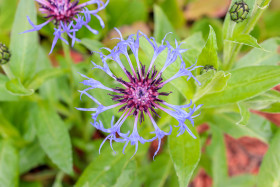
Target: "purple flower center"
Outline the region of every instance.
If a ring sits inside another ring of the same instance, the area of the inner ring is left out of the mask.
[[[147,113],[149,109],[151,110],[154,115],[158,115],[155,110],[156,106],[164,100],[158,99],[159,95],[167,96],[172,92],[168,93],[164,92],[158,92],[162,87],[163,80],[159,74],[156,78],[157,72],[155,69],[150,73],[145,73],[145,66],[142,66],[141,71],[142,77],[137,71],[137,76],[132,76],[126,69],[126,73],[130,81],[127,82],[117,77],[117,81],[121,83],[126,87],[125,89],[121,88],[115,88],[116,91],[121,93],[121,95],[112,95],[112,100],[117,101],[125,105],[119,109],[119,112],[126,109],[130,109],[134,110],[132,115],[137,116],[140,112],[140,119],[139,117],[140,123],[144,120],[144,113],[148,114]]]
[[[66,22],[70,22],[73,18],[76,15],[81,11],[81,7],[76,5],[78,5],[79,1],[70,2],[72,1],[70,0],[49,0],[47,1],[39,1],[39,3],[41,6],[40,11],[45,14],[47,14],[46,18],[54,18],[57,22],[61,21]]]

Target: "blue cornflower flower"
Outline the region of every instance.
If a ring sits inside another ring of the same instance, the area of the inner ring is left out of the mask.
[[[109,134],[100,145],[99,154],[101,148],[107,139],[112,147],[112,141],[124,143],[123,154],[127,144],[135,145],[135,151],[134,156],[138,148],[139,142],[143,144],[157,139],[159,143],[154,156],[157,154],[160,148],[162,138],[171,134],[172,130],[171,125],[169,132],[165,132],[159,128],[152,115],[158,116],[157,111],[159,109],[175,118],[179,123],[177,127],[179,127],[178,136],[182,134],[186,131],[194,138],[195,136],[185,123],[188,119],[193,126],[194,124],[193,118],[199,115],[192,116],[202,105],[196,106],[194,104],[191,109],[192,104],[191,99],[189,104],[180,106],[170,104],[159,98],[159,96],[168,96],[173,92],[159,92],[164,85],[177,78],[182,76],[186,76],[188,81],[191,77],[200,85],[199,81],[192,75],[192,71],[201,66],[195,66],[187,67],[181,55],[187,49],[181,49],[181,45],[176,40],[174,49],[166,40],[166,35],[159,46],[153,37],[148,37],[143,33],[138,31],[136,35],[131,35],[125,40],[118,29],[116,29],[120,36],[118,44],[112,49],[104,48],[110,53],[106,55],[101,52],[97,52],[101,58],[103,66],[97,64],[93,62],[94,68],[100,69],[124,87],[122,88],[109,88],[105,86],[100,82],[92,78],[82,75],[86,79],[80,82],[88,87],[81,92],[81,96],[85,95],[95,102],[99,106],[94,108],[76,108],[82,111],[93,111],[92,117],[94,121],[92,124],[96,129]],[[148,68],[141,64],[138,57],[139,47],[140,49],[139,41],[142,36],[150,43],[154,50],[154,54]],[[117,107],[119,112],[123,112],[117,122],[112,117],[111,128],[106,129],[100,120],[97,120],[99,114],[105,111]],[[112,96],[112,100],[118,103],[108,106],[102,105],[99,101],[87,92],[88,91],[97,88],[102,89],[114,93],[108,95]],[[145,114],[151,120],[154,130],[151,134],[156,135],[150,139],[145,139],[139,135],[137,128],[139,123],[143,123]],[[162,74],[168,67],[178,59],[182,62],[179,70],[175,75],[163,82]],[[128,78],[128,82],[114,75],[107,64],[107,60],[116,62]],[[164,50],[167,50],[167,56],[164,65],[160,71],[157,71],[154,64],[157,58]],[[121,128],[125,121],[130,116],[134,116],[134,123],[132,132],[121,133]],[[134,68],[128,52],[129,48],[134,56],[137,65],[136,69]],[[121,54],[126,58],[131,71],[127,70],[121,60]],[[182,108],[188,108],[188,112],[185,110]]]
[[[80,41],[76,36],[76,32],[80,30],[84,26],[94,34],[98,34],[97,30],[91,28],[88,24],[91,20],[91,16],[93,16],[99,20],[100,24],[103,28],[105,27],[104,23],[100,16],[96,14],[105,8],[109,4],[109,0],[105,3],[100,0],[91,0],[87,2],[79,4],[79,0],[74,0],[76,1],[71,2],[71,0],[36,0],[41,7],[39,9],[40,12],[46,15],[47,21],[39,25],[35,25],[30,19],[28,15],[27,18],[29,22],[33,29],[28,30],[23,32],[24,33],[30,32],[37,31],[41,30],[44,26],[53,21],[57,27],[54,32],[54,38],[52,43],[52,47],[50,53],[51,53],[59,38],[67,44],[69,43],[62,37],[62,33],[66,33],[72,40],[72,47],[76,41]],[[92,4],[96,4],[98,9],[93,10],[89,10],[85,7]]]

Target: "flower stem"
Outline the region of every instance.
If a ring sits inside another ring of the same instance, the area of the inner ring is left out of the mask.
[[[70,53],[70,46],[63,42],[62,41],[62,46],[66,62],[67,67],[70,71],[69,72],[69,79],[70,89],[71,97],[69,97],[73,99],[75,86],[74,85],[74,80],[73,69],[72,67],[73,63]],[[73,101],[71,100],[69,104],[70,106],[70,111],[73,111]],[[66,37],[68,37],[67,34]]]
[[[224,70],[228,71],[229,70],[231,69],[234,63],[234,61],[240,50],[242,46],[242,44],[229,44],[224,46],[231,46],[229,47],[225,47],[224,52],[225,57],[224,60]],[[260,6],[257,4],[255,5],[259,7],[257,7],[254,13],[251,17],[243,31],[244,34],[248,34],[252,31],[256,24],[263,12],[268,6],[270,2],[270,0],[263,0]],[[228,39],[228,34],[227,37],[226,39]]]

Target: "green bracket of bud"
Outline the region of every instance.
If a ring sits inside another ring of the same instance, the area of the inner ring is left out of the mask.
[[[11,55],[11,53],[10,53],[8,48],[5,46],[5,44],[0,43],[0,65],[2,65],[8,63],[10,59]]]
[[[229,11],[232,22],[233,21],[239,23],[237,22],[241,22],[247,18],[249,11],[250,10],[247,4],[242,0],[243,1],[236,2],[233,4]]]
[[[216,70],[212,65],[205,65],[200,71],[200,75],[201,75],[211,70],[217,71]]]

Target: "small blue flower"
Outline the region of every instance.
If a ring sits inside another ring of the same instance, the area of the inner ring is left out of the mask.
[[[59,38],[67,44],[69,43],[62,37],[62,33],[66,33],[72,40],[72,47],[76,41],[80,41],[76,36],[76,32],[80,30],[84,26],[94,34],[98,34],[97,30],[91,28],[88,24],[91,20],[92,16],[93,16],[99,20],[100,24],[103,28],[105,27],[104,23],[100,16],[96,14],[105,8],[109,4],[109,0],[104,3],[100,0],[91,0],[85,3],[79,4],[78,0],[71,2],[71,0],[36,0],[41,7],[38,9],[41,13],[46,15],[47,21],[39,25],[35,25],[30,19],[28,15],[27,18],[29,22],[33,29],[28,30],[23,32],[24,33],[30,32],[37,31],[41,30],[44,26],[53,21],[54,21],[57,27],[54,32],[54,39],[52,43],[52,47],[50,52],[51,54]],[[85,7],[92,4],[97,4],[97,10],[89,10]]]
[[[198,111],[201,105],[192,107],[192,102],[186,105],[179,106],[170,104],[159,98],[159,96],[168,96],[173,92],[159,92],[164,85],[177,78],[183,76],[187,77],[188,81],[191,77],[200,85],[199,81],[192,75],[192,71],[201,66],[195,66],[187,67],[181,55],[187,49],[181,49],[181,45],[176,40],[174,49],[164,37],[160,45],[158,45],[153,37],[148,37],[139,30],[136,35],[131,35],[126,39],[123,38],[119,30],[116,29],[120,36],[118,44],[112,49],[104,48],[110,53],[106,55],[101,52],[96,52],[100,55],[103,66],[92,62],[94,67],[103,71],[123,87],[109,88],[105,86],[100,82],[84,75],[82,75],[86,80],[80,82],[88,87],[81,92],[81,96],[86,95],[99,106],[95,108],[76,108],[82,111],[93,111],[92,117],[94,121],[92,124],[96,129],[108,134],[100,146],[100,150],[106,140],[109,140],[112,148],[112,141],[124,143],[123,154],[128,144],[135,145],[135,151],[134,156],[137,151],[140,142],[142,144],[153,141],[157,139],[159,143],[154,156],[157,154],[160,148],[162,138],[171,134],[172,130],[172,125],[167,133],[159,128],[152,115],[158,116],[157,110],[161,110],[175,118],[179,124],[178,136],[182,134],[186,131],[194,138],[196,138],[186,124],[187,120],[194,126],[194,118],[199,115],[193,116],[194,112]],[[150,64],[147,69],[139,60],[138,54],[140,46],[139,43],[141,37],[147,40],[155,50]],[[122,114],[116,123],[113,116],[111,123],[111,128],[105,129],[101,121],[97,119],[99,114],[105,111],[117,107]],[[96,89],[97,88],[112,92],[112,100],[118,103],[108,106],[104,106],[95,98],[86,91]],[[138,124],[144,121],[145,116],[151,120],[154,130],[151,134],[156,135],[150,139],[145,139],[138,134]],[[161,75],[164,71],[168,71],[168,67],[178,59],[182,62],[179,71],[172,77],[164,81]],[[127,75],[128,82],[114,75],[107,64],[107,60],[116,62],[121,69]],[[167,55],[165,63],[161,70],[157,71],[154,64],[158,56],[167,48]],[[125,121],[130,116],[134,117],[133,131],[125,133],[121,132],[121,128]],[[120,57],[122,54],[125,57],[131,70],[126,69]],[[131,50],[137,64],[136,68],[133,67],[132,60],[127,52]],[[187,112],[184,108],[188,108]]]

